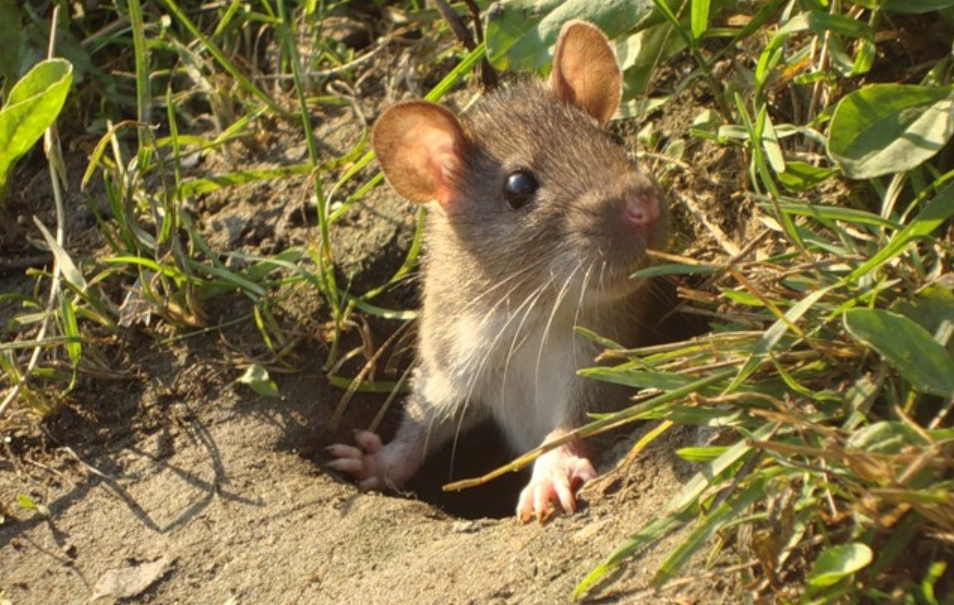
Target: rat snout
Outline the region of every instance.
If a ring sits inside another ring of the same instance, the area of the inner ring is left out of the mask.
[[[630,192],[622,197],[620,201],[621,212],[624,223],[635,229],[643,230],[652,228],[658,220],[660,215],[660,210],[658,201],[651,191]]]
[[[641,234],[651,240],[658,228],[665,229],[665,213],[658,187],[653,180],[637,169],[630,163],[616,175],[617,182],[611,195],[607,196],[606,201],[611,203],[605,209],[610,212],[606,217],[619,222],[618,226],[634,234]]]

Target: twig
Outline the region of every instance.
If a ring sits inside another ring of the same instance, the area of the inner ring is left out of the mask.
[[[333,413],[330,423],[332,430],[337,430],[345,410],[352,397],[357,391],[365,377],[372,371],[376,364],[383,354],[390,346],[404,331],[411,322],[406,322],[399,327],[370,357],[354,379],[337,405]],[[389,404],[392,397],[391,396],[385,405]],[[398,384],[395,389],[399,388]]]
[[[738,257],[741,249],[732,241],[718,225],[708,219],[707,215],[696,203],[694,199],[684,195],[678,195],[677,197],[690,212],[697,221],[708,229],[710,233],[728,255],[732,257]]]
[[[475,50],[478,44],[484,40],[480,23],[480,9],[473,1],[464,0],[470,12],[473,20],[477,42],[475,42],[469,31],[462,21],[461,17],[454,11],[449,6],[444,0],[432,0],[432,2],[449,26],[458,41],[469,51]],[[494,90],[498,85],[498,77],[485,55],[481,62],[480,69],[482,84],[485,91]]]
[[[432,0],[433,4],[446,22],[459,42],[461,42],[468,51],[473,51],[476,47],[474,40],[469,31],[463,23],[459,15],[451,9],[447,3],[442,0]]]

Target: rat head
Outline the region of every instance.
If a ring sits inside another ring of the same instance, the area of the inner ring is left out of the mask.
[[[431,263],[442,262],[441,255],[458,266],[441,267],[440,271],[482,271],[496,281],[513,279],[515,287],[530,291],[551,285],[557,290],[575,289],[583,302],[619,297],[635,289],[628,276],[646,263],[646,250],[665,246],[666,212],[656,183],[642,172],[615,139],[601,128],[614,114],[621,96],[621,74],[614,55],[602,31],[587,23],[573,20],[562,28],[556,47],[551,75],[545,83],[524,84],[490,95],[460,120],[444,107],[422,101],[401,102],[384,112],[374,127],[373,145],[388,181],[398,193],[415,203],[438,203],[437,234],[431,234]]]

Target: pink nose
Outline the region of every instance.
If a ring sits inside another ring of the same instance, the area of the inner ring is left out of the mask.
[[[650,227],[658,220],[660,212],[658,204],[654,196],[639,194],[627,196],[622,203],[622,211],[623,219],[626,223],[635,228],[645,228]]]

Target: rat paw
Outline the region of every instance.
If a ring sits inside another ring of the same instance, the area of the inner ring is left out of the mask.
[[[516,512],[519,521],[525,523],[535,517],[541,523],[551,515],[551,503],[558,504],[565,513],[573,513],[576,509],[575,493],[581,485],[597,476],[596,470],[588,459],[579,455],[568,444],[543,454],[535,463],[530,483],[523,489],[520,495]]]
[[[379,458],[385,447],[377,434],[367,431],[355,431],[355,440],[359,447],[343,444],[334,444],[325,449],[334,459],[327,465],[333,469],[351,475],[358,481],[358,486],[365,490],[382,489],[384,485],[384,471]]]
[[[334,444],[325,449],[334,459],[327,464],[330,468],[353,476],[362,490],[373,490],[396,489],[416,471],[417,466],[393,444],[384,445],[378,435],[370,431],[355,431],[355,440],[359,447],[343,444]]]

